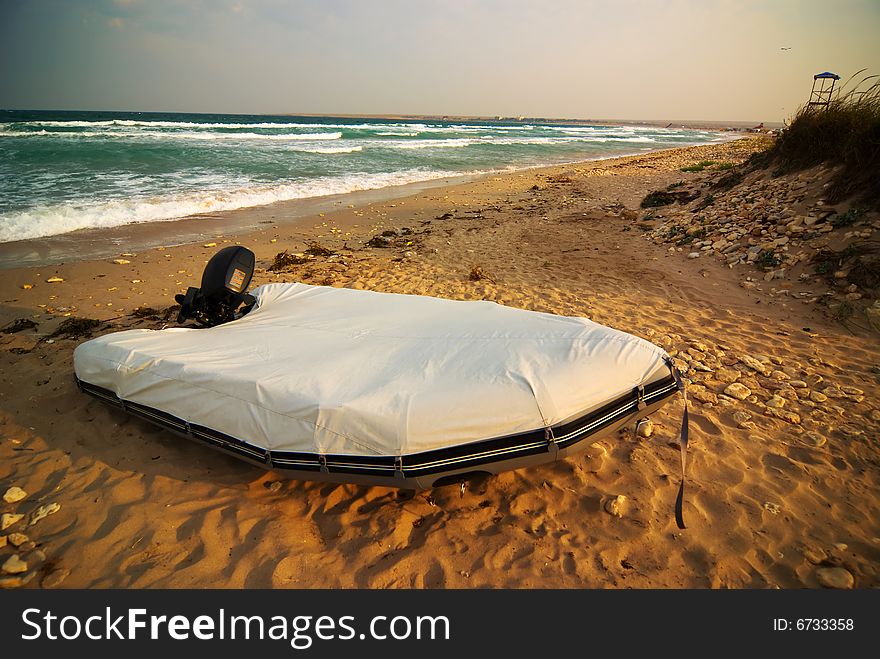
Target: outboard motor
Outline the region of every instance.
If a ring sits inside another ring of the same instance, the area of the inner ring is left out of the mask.
[[[209,327],[225,323],[239,318],[251,310],[256,302],[255,298],[246,292],[253,275],[255,263],[255,254],[243,246],[231,246],[222,249],[210,259],[204,270],[200,288],[189,287],[186,293],[175,295],[175,299],[181,306],[177,322],[182,323],[191,318],[199,325]]]

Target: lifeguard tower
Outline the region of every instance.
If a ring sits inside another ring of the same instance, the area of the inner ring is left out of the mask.
[[[836,82],[840,79],[840,76],[834,73],[826,71],[815,75],[809,103],[808,106],[816,106],[823,107],[828,105],[832,97]]]

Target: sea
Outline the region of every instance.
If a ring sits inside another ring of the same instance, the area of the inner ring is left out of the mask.
[[[725,134],[702,130],[641,126],[565,125],[539,121],[444,121],[224,114],[42,111],[0,110],[0,243],[46,237],[86,229],[113,227],[133,223],[158,222],[298,199],[304,199],[461,176],[499,172],[727,140]]]

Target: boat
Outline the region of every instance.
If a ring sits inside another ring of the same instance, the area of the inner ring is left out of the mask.
[[[236,286],[218,324],[200,328],[133,329],[104,335],[79,344],[74,353],[74,369],[79,389],[127,412],[216,449],[297,479],[379,485],[418,490],[559,460],[585,449],[597,438],[650,415],[683,388],[667,352],[642,338],[583,319],[518,309],[487,301],[463,301],[294,283],[269,283],[244,294],[251,275],[234,274],[239,258],[226,275]],[[189,290],[181,313],[184,321],[201,293]],[[248,304],[244,312],[229,312],[241,302]]]

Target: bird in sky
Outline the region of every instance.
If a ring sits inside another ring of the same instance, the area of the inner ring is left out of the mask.
[[[781,47],[780,50],[787,51],[787,50],[791,50],[791,47]]]

